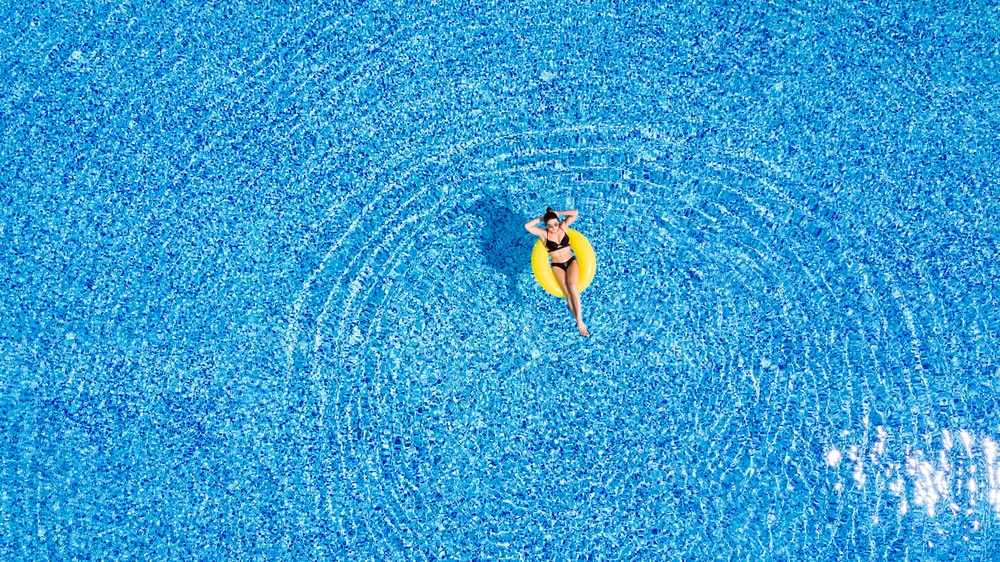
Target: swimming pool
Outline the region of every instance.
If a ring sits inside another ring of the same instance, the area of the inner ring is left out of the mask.
[[[421,5],[272,4],[38,5],[10,9],[0,33],[4,140],[2,145],[3,339],[0,551],[3,559],[730,559],[989,559],[1000,545],[997,266],[997,7],[988,6],[732,3],[427,2]],[[547,296],[531,277],[531,238],[520,225],[549,206],[581,210],[575,227],[594,243],[599,272],[582,299],[591,338],[579,337],[563,301]]]

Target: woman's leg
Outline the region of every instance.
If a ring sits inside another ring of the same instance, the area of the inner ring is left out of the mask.
[[[569,291],[567,285],[567,274],[561,267],[552,267],[552,270],[558,285],[562,290],[565,296],[567,294],[566,301],[572,314],[576,318],[576,310],[574,309],[575,303],[569,296]]]
[[[566,294],[566,274],[562,268],[558,267],[551,267],[551,269],[559,287],[563,290],[564,294]]]
[[[565,276],[565,293],[571,310],[577,322],[578,328],[581,334],[585,336],[589,335],[587,328],[582,318],[582,306],[578,287],[579,271],[578,261],[574,260],[569,266]]]

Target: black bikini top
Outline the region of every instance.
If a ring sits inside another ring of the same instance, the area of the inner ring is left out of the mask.
[[[570,246],[570,240],[567,232],[560,243],[556,243],[547,239],[547,237],[545,243],[547,248],[548,254]]]

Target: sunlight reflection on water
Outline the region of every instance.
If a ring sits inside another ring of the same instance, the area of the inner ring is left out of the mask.
[[[852,481],[855,490],[873,492],[876,498],[882,498],[886,492],[896,499],[896,511],[901,517],[918,511],[933,519],[946,513],[971,519],[969,527],[973,532],[979,530],[984,516],[1000,517],[1000,468],[997,464],[998,444],[990,435],[977,436],[965,429],[954,431],[943,429],[938,433],[921,435],[922,444],[895,440],[884,426],[875,426],[875,440],[870,445],[846,444],[842,447],[829,447],[824,454],[825,465],[837,473],[832,487],[842,494]],[[877,515],[873,515],[873,523],[879,523]]]

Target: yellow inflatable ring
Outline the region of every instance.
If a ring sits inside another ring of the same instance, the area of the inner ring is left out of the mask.
[[[586,237],[570,227],[567,231],[570,241],[570,245],[577,258],[579,269],[578,289],[582,292],[592,281],[596,272],[596,259],[592,245]],[[533,248],[531,259],[532,269],[536,280],[546,292],[556,297],[565,298],[564,293],[556,280],[551,267],[548,253],[540,238]]]

